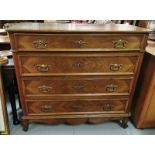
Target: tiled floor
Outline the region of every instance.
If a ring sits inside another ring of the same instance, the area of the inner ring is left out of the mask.
[[[15,125],[10,124],[11,134],[12,135],[154,135],[155,133],[155,129],[135,129],[135,128],[129,121],[129,126],[127,129],[123,129],[119,126],[116,124],[112,122],[107,122],[107,123],[91,125],[90,124],[74,125],[75,126],[69,125],[65,125],[63,124],[59,125],[55,125],[37,124],[30,124],[29,129],[26,133],[22,129],[21,125],[13,126]]]
[[[91,124],[72,125],[67,125],[63,124],[57,125],[37,124],[30,124],[29,126],[29,130],[26,132],[23,131],[21,125],[16,125],[16,126],[12,124],[12,118],[11,109],[9,105],[8,107],[9,115],[10,133],[12,135],[155,135],[155,129],[136,129],[130,121],[128,124],[128,128],[126,129],[121,128],[117,123],[111,122],[106,122],[101,124],[89,125]]]

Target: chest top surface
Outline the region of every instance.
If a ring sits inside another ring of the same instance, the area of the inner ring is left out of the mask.
[[[135,26],[124,24],[104,24],[106,25],[100,24],[78,24],[70,23],[72,24],[64,23],[18,23],[16,24],[10,25],[6,30],[9,32],[32,32],[53,33],[149,33],[150,31],[151,30]]]

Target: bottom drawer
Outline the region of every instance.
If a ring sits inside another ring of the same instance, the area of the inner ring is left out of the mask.
[[[81,113],[98,113],[122,113],[120,112],[124,113],[126,109],[127,101],[127,99],[120,99],[122,100],[116,99],[117,100],[109,99],[108,100],[102,99],[94,99],[88,100],[88,99],[86,100],[81,100],[63,101],[53,101],[55,100],[49,101],[27,101],[28,111],[28,113],[32,115],[41,114],[43,115],[48,114],[58,114],[63,113],[61,114]]]

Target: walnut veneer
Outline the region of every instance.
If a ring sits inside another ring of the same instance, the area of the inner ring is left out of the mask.
[[[120,120],[123,127],[127,127],[127,121],[130,115],[130,108],[144,52],[149,31],[146,29],[128,25],[121,25],[109,24],[105,25],[79,24],[64,24],[58,23],[54,24],[44,23],[27,23],[22,24],[17,24],[10,26],[7,30],[9,33],[18,82],[23,112],[23,129],[27,131],[29,122],[60,123],[68,122],[72,124],[88,122],[94,123],[107,120]]]

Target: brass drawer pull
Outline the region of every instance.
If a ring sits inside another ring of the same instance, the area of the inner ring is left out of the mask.
[[[110,70],[113,71],[118,71],[122,69],[123,65],[121,64],[110,64]]]
[[[87,44],[87,42],[81,39],[79,40],[74,41],[74,44],[81,46]]]
[[[117,85],[109,84],[110,85],[106,85],[106,91],[109,92],[116,92],[118,87]]]
[[[32,43],[34,47],[35,48],[40,49],[44,49],[48,47],[48,43],[47,40],[39,39],[32,42]]]
[[[113,106],[110,104],[106,104],[103,106],[103,110],[106,111],[112,111]]]
[[[42,105],[40,108],[42,112],[50,112],[52,110],[52,106],[50,105]]]
[[[73,84],[72,88],[75,89],[79,90],[84,88],[88,85],[84,83],[78,83],[74,85]]]
[[[48,72],[49,70],[49,66],[51,65],[43,64],[37,64],[35,65],[36,69],[40,72]]]
[[[127,47],[128,41],[120,39],[121,40],[113,41],[113,44],[114,48],[121,49],[123,49]]]
[[[44,85],[38,87],[40,93],[49,93],[51,91],[52,87]]]

